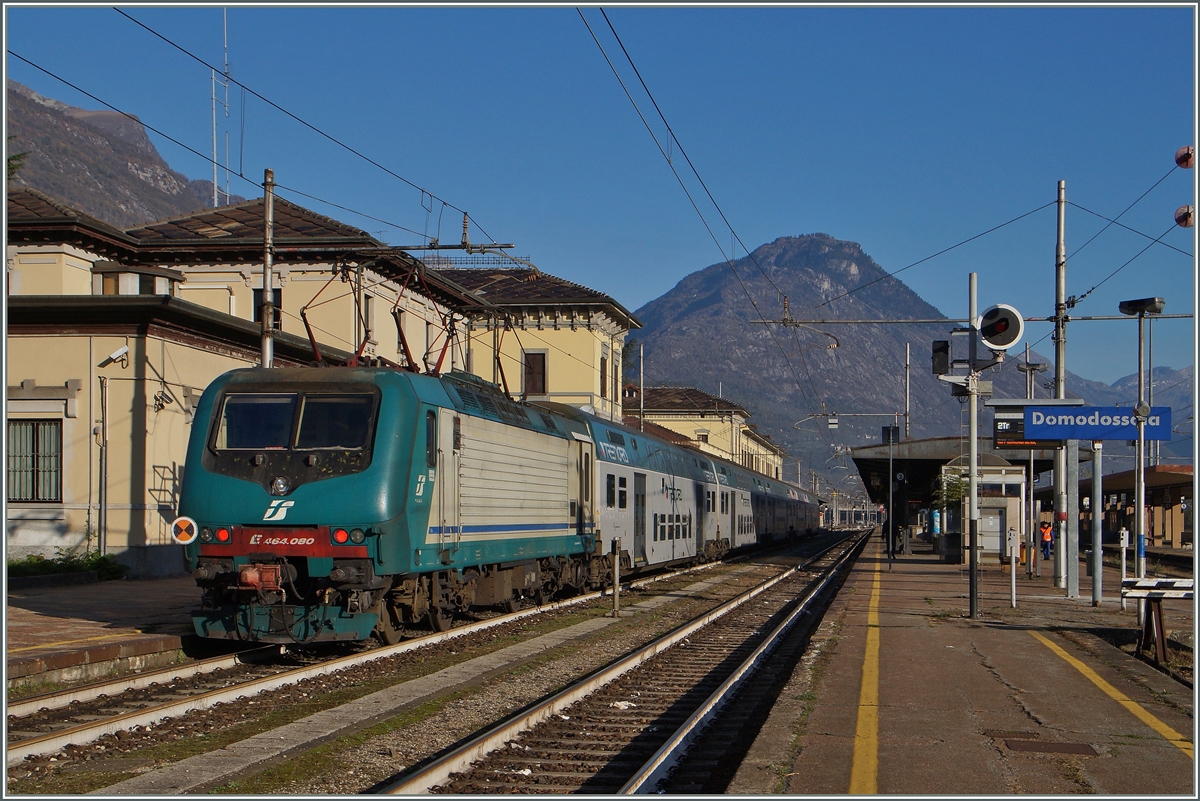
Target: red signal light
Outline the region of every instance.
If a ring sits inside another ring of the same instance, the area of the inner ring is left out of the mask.
[[[349,538],[348,532],[345,529],[339,528],[334,531],[333,538],[336,543],[343,544],[347,542]]]
[[[218,541],[223,542],[228,542],[230,538],[230,531],[226,528],[223,527],[216,530],[216,537]]]

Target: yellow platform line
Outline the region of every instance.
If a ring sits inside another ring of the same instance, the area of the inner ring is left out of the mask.
[[[877,557],[873,573],[872,592],[868,606],[865,648],[849,790],[849,794],[860,794],[873,795],[877,793],[878,757],[879,658],[880,636],[879,622],[880,563]],[[879,552],[878,545],[875,552],[878,558]]]
[[[1194,759],[1194,746],[1179,733],[1145,709],[1138,703],[1129,698],[1101,677],[1092,669],[1082,662],[1069,654],[1062,648],[1038,632],[1030,631],[1033,636],[1074,667],[1100,689],[1123,706],[1136,717],[1178,748],[1190,759]]]
[[[135,632],[130,632],[109,634],[77,639],[66,640],[16,648],[11,648],[7,649],[7,653],[14,653],[18,652],[50,648],[59,646],[98,640],[111,639],[121,637],[140,636],[144,632],[137,631]]]

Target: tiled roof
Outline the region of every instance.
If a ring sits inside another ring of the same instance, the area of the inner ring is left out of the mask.
[[[143,246],[164,246],[177,247],[186,243],[191,244],[229,246],[239,242],[262,244],[265,226],[264,198],[257,198],[238,204],[203,210],[130,229],[126,232]],[[349,226],[276,196],[273,205],[273,238],[275,242],[343,244],[349,247],[370,248],[384,247],[382,243],[363,230]]]
[[[744,407],[727,399],[717,397],[698,389],[687,387],[645,387],[644,409],[648,412],[709,413],[718,412],[737,412],[748,418],[749,414]],[[635,398],[631,407],[639,405]]]
[[[468,268],[439,265],[435,257],[426,261],[432,269],[455,283],[477,294],[494,304],[522,306],[567,305],[608,306],[632,328],[641,328],[641,323],[620,304],[609,295],[546,273],[527,268]]]
[[[637,415],[623,415],[623,424],[636,430],[640,428],[647,434],[678,445],[694,445],[693,440],[682,434],[654,423],[648,420],[643,425]]]
[[[46,225],[65,223],[90,229],[107,236],[129,241],[128,237],[120,230],[105,222],[79,211],[32,188],[27,187],[9,188],[7,195],[7,217],[9,226],[25,224]]]

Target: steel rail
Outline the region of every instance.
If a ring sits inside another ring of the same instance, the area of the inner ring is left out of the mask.
[[[723,709],[745,680],[756,672],[763,659],[770,654],[801,616],[808,613],[812,604],[821,597],[826,587],[846,561],[859,550],[869,536],[869,529],[827,569],[823,578],[758,647],[682,725],[651,759],[646,762],[617,793],[622,794],[655,793],[659,782],[667,777],[702,731]]]
[[[169,666],[116,679],[110,679],[86,684],[62,691],[43,694],[13,701],[8,704],[5,711],[8,716],[19,718],[39,712],[59,709],[74,703],[94,700],[103,695],[111,696],[125,691],[145,688],[157,682],[189,678],[198,675],[243,664],[246,656],[263,652],[281,652],[281,647],[274,645],[217,657]]]
[[[81,745],[134,726],[149,726],[167,718],[209,708],[217,704],[255,695],[306,679],[325,675],[380,659],[393,656],[540,614],[595,600],[610,595],[611,591],[597,591],[456,627],[445,632],[424,636],[391,646],[387,646],[270,676],[121,714],[99,721],[91,722],[8,743],[6,747],[6,764],[11,766],[30,756],[53,753],[70,744]],[[640,586],[671,577],[709,569],[721,563],[711,562],[677,571],[636,580],[627,586]]]
[[[482,758],[523,732],[529,730],[674,645],[686,639],[695,632],[792,576],[841,543],[836,543],[809,560],[781,573],[684,625],[679,627],[631,654],[599,670],[546,699],[488,729],[420,769],[381,789],[381,794],[427,794],[430,789],[444,783],[453,773],[465,771],[473,762]]]

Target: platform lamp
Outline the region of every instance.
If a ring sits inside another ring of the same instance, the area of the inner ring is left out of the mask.
[[[1138,317],[1138,398],[1134,411],[1137,433],[1135,460],[1135,507],[1136,511],[1135,528],[1137,548],[1137,578],[1144,578],[1145,568],[1145,482],[1144,467],[1145,433],[1143,428],[1151,410],[1145,401],[1144,357],[1144,333],[1145,315],[1161,313],[1166,303],[1160,296],[1119,302],[1119,311],[1123,314]],[[1144,621],[1145,607],[1144,600],[1138,599],[1138,621],[1140,626]]]

